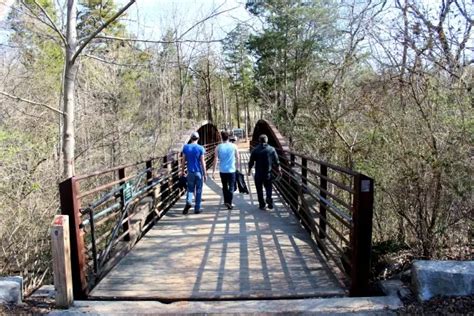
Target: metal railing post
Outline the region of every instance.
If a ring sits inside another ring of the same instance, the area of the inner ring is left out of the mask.
[[[171,200],[175,200],[178,196],[179,194],[177,188],[178,190],[179,172],[179,163],[175,153],[174,152],[172,157],[170,157],[171,161],[171,175],[170,179],[171,183],[170,182],[171,191],[173,195]]]
[[[80,202],[78,198],[79,192],[78,184],[75,177],[72,177],[60,183],[59,186],[61,210],[61,215],[69,215],[69,225],[71,250],[70,255],[72,274],[74,299],[85,299],[88,294],[88,288],[85,269],[86,267],[85,255],[86,251],[84,244],[83,235],[80,226],[81,222],[80,207]]]
[[[162,166],[161,171],[162,169],[163,175],[162,173],[163,180],[160,185],[161,197],[161,201],[167,201],[167,199],[170,193],[169,190],[169,175],[168,162],[168,158],[166,154],[162,159]],[[162,202],[162,210],[166,209],[164,204]]]
[[[147,185],[150,185],[152,183],[153,177],[153,171],[152,169],[153,165],[153,161],[151,159],[146,161],[146,165],[147,173],[146,177],[147,181]]]
[[[128,233],[123,237],[124,242],[125,241],[130,241],[129,226],[130,228],[129,222],[129,218],[130,212],[129,214],[128,209],[125,210],[128,213],[126,217],[127,217],[127,220],[123,223],[122,227],[123,231]],[[124,189],[123,187],[125,183],[125,181],[121,181],[120,184],[122,187],[120,191],[120,197],[121,201],[122,209],[125,207],[126,199],[125,201]],[[120,168],[118,171],[118,175],[119,179],[124,179],[126,175],[125,172],[125,168]]]
[[[151,198],[152,200],[151,208],[149,214],[146,218],[145,221],[144,226],[147,226],[150,222],[155,220],[156,216],[155,207],[156,203],[155,190],[152,190],[147,196]],[[146,161],[146,171],[147,169],[146,176],[146,186],[150,185],[153,181],[153,159],[150,159]]]
[[[351,269],[351,279],[350,296],[363,296],[367,295],[369,283],[371,260],[372,219],[373,213],[374,189],[374,180],[362,174],[359,174],[354,177],[355,183],[354,182],[355,193],[353,203],[353,227],[351,235],[352,260]]]
[[[297,200],[298,210],[299,208],[299,213],[302,218],[302,224],[307,232],[311,234],[313,226],[311,228],[312,219],[310,214],[310,210],[307,207],[306,199],[304,195],[307,191],[307,186],[308,180],[307,182],[308,172],[307,165],[308,161],[305,157],[301,157],[301,183],[302,184],[298,183],[298,197],[301,201],[301,206],[299,200]],[[292,163],[294,164],[294,159]]]
[[[326,236],[326,223],[327,219],[326,208],[326,204],[323,200],[319,205],[320,216],[319,223],[320,229],[319,234],[319,238],[323,240]],[[327,196],[326,192],[328,189],[327,181],[328,171],[327,166],[324,165],[320,165],[320,171],[321,175],[320,180],[320,195],[322,199],[326,200]]]
[[[304,188],[308,187],[307,186],[308,169],[307,164],[307,159],[303,157],[302,158],[302,171],[301,169],[302,175],[302,183]]]

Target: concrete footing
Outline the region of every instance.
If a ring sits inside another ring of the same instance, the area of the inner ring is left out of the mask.
[[[0,277],[0,304],[21,304],[23,300],[23,278],[19,276],[14,276],[12,277]]]
[[[401,301],[395,296],[384,296],[382,297],[336,298],[304,299],[286,300],[257,300],[235,301],[186,301],[167,304],[154,301],[75,301],[72,307],[67,310],[60,310],[52,312],[48,315],[68,315],[91,314],[97,315],[126,314],[132,314],[134,315],[145,314],[236,314],[240,315],[251,314],[255,315],[266,314],[299,315],[304,314],[365,314],[372,314],[386,315],[402,306]]]
[[[422,260],[413,262],[412,271],[412,286],[419,301],[424,301],[436,296],[465,296],[474,294],[474,261],[435,261]]]

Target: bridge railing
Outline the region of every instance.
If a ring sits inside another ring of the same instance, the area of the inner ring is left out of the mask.
[[[298,217],[301,223],[312,236],[323,253],[327,257],[346,275],[349,285],[349,295],[354,296],[364,296],[368,294],[370,274],[370,268],[374,187],[373,179],[355,171],[319,160],[288,150],[276,147],[281,165],[281,177],[273,169],[274,185],[286,203]],[[257,146],[257,142],[253,141],[251,147]]]
[[[324,254],[348,277],[351,296],[362,296],[367,294],[370,271],[370,262],[374,184],[372,179],[358,172],[290,151],[276,149],[280,157],[282,173],[281,177],[276,177],[275,186],[288,205],[300,219],[301,223],[313,237]]]
[[[71,264],[74,295],[76,299],[86,298],[89,292],[97,283],[173,205],[185,191],[179,188],[179,176],[181,165],[180,153],[174,152],[165,156],[135,163],[119,166],[85,175],[69,178],[60,184],[61,213],[70,217]],[[213,154],[217,143],[205,144],[206,152],[205,160],[208,167],[213,164]]]

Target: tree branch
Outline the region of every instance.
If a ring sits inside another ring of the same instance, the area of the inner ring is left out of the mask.
[[[104,26],[99,30],[95,32],[85,40],[85,42],[78,50],[73,59],[74,61],[77,57],[77,56],[88,42],[95,38],[100,39],[105,39],[122,41],[133,42],[151,43],[162,44],[185,43],[208,43],[221,42],[225,39],[207,40],[181,40],[184,36],[197,26],[212,18],[224,13],[234,10],[239,7],[234,7],[229,9],[215,12],[194,24],[183,33],[175,40],[168,41],[162,40],[151,40],[139,39],[125,38],[113,36],[107,36],[105,35],[97,36],[104,27]],[[106,23],[108,25],[129,7],[136,0],[131,0],[129,4],[121,10],[113,17]],[[218,7],[216,10],[220,8]]]
[[[129,67],[133,68],[138,67],[142,67],[146,68],[154,66],[161,66],[165,65],[173,67],[177,67],[178,64],[173,62],[164,62],[156,63],[136,64],[131,64],[121,63],[113,61],[110,61],[95,55],[89,54],[83,54],[82,53],[81,58],[88,58],[96,60],[105,64],[113,65],[123,67]]]
[[[51,25],[48,24],[53,30],[57,32],[64,44],[65,46],[66,44],[66,39],[65,37],[56,25],[44,8],[35,0],[34,1],[35,5],[37,6],[46,17],[47,19],[51,24]]]
[[[177,38],[180,39],[182,38],[193,29],[197,26],[212,18],[224,13],[227,12],[234,10],[238,8],[238,6],[225,10],[216,12],[197,22],[189,28]],[[215,9],[218,10],[219,8],[219,7]]]
[[[62,115],[66,116],[66,114],[65,113],[46,104],[40,103],[33,101],[21,98],[2,91],[0,91],[0,94],[5,96],[9,98],[14,100],[28,103],[34,105],[45,107],[53,111]]]
[[[118,63],[113,61],[109,61],[100,57],[94,55],[88,54],[83,54],[82,56],[93,59],[99,61],[103,63],[119,66],[132,67],[147,67],[150,65],[146,64],[130,64]]]
[[[131,42],[153,43],[160,44],[164,44],[185,43],[206,43],[221,42],[225,39],[207,40],[174,40],[170,41],[160,40],[148,40],[142,39],[124,38],[120,37],[110,36],[100,35],[102,36],[97,36],[94,38],[99,39],[105,39],[122,41]]]
[[[460,5],[458,0],[454,1],[458,9],[463,16],[471,25],[474,24],[474,19],[472,18],[468,15],[468,10],[464,7],[463,9]]]
[[[78,49],[74,55],[71,62],[74,63],[76,59],[82,51],[93,38],[95,37],[103,30],[125,12],[130,6],[136,2],[136,0],[130,0],[128,4],[126,5],[121,9],[113,16],[108,20],[100,27],[87,38],[85,40],[82,44]]]
[[[32,18],[35,19],[41,23],[45,25],[49,28],[56,32],[56,31],[55,27],[42,19],[39,15],[34,12],[32,8],[23,1],[21,2],[23,5],[28,11],[24,11],[16,10],[16,11],[20,12],[20,13]],[[56,38],[48,34],[45,34],[45,36],[47,36],[54,39],[52,40],[56,42]],[[61,41],[63,42],[62,38],[62,34],[60,34]]]

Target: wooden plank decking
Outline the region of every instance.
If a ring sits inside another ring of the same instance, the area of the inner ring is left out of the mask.
[[[227,210],[223,205],[219,176],[216,171],[216,180],[208,179],[203,192],[203,213],[183,215],[184,197],[173,207],[135,247],[91,292],[91,298],[153,299],[170,301],[179,300],[229,299],[258,298],[287,298],[329,296],[343,296],[345,292],[332,274],[305,230],[301,227],[293,214],[289,212],[275,195],[275,206],[273,210],[262,211],[258,209],[258,203],[252,178],[246,178],[251,191],[251,195],[234,194],[234,210]],[[243,160],[248,159],[248,153],[241,153]]]

